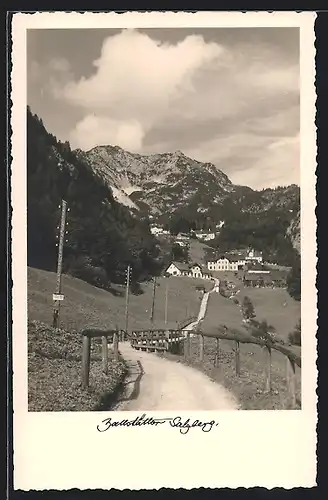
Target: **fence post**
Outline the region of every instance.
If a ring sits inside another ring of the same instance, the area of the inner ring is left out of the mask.
[[[185,359],[189,359],[190,357],[190,333],[188,330],[184,344],[184,355]]]
[[[107,336],[102,336],[102,357],[103,371],[106,375],[108,372],[108,348],[107,341],[108,343]]]
[[[169,353],[171,350],[170,336],[170,332],[169,330],[165,330],[166,349]]]
[[[199,336],[199,358],[202,363],[204,360],[204,337],[201,333]]]
[[[118,353],[118,332],[119,331],[115,330],[113,336],[113,342],[114,358],[117,362],[119,358]]]
[[[265,379],[264,392],[271,392],[271,348],[267,346],[263,346],[264,359],[264,363],[266,372],[265,373]]]
[[[287,381],[288,397],[290,409],[295,409],[296,405],[295,381],[295,363],[287,356],[286,355],[287,363],[286,371],[287,373]]]
[[[90,360],[91,340],[90,336],[84,335],[83,335],[82,357],[82,387],[84,388],[88,387],[89,383]]]
[[[239,341],[235,341],[235,363],[236,375],[239,376],[240,374],[240,348]]]
[[[219,339],[217,336],[216,341],[216,346],[215,357],[214,366],[216,367],[218,366],[219,350]]]

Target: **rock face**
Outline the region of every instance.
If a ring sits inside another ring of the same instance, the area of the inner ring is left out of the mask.
[[[116,146],[98,146],[87,152],[78,151],[78,155],[83,156],[84,160],[88,162],[96,174],[102,177],[105,182],[112,188],[114,196],[122,203],[133,208],[137,208],[141,202],[143,206],[147,205],[149,213],[153,215],[158,215],[165,211],[172,212],[184,205],[197,203],[199,207],[205,208],[210,204],[218,204],[228,196],[234,190],[234,186],[226,175],[212,164],[199,162],[189,158],[179,151],[172,153],[156,154],[146,156],[127,152]]]
[[[286,236],[291,239],[295,247],[299,252],[300,242],[300,226],[299,222],[300,202],[300,189],[295,185],[257,191],[245,186],[234,185],[227,176],[218,167],[211,163],[203,163],[185,156],[181,151],[170,153],[143,155],[128,152],[117,146],[98,146],[86,152],[80,150],[74,151],[111,190],[116,200],[127,206],[134,212],[143,212],[162,222],[167,222],[173,215],[186,217],[190,220],[201,220],[211,221],[215,224],[223,220],[238,220],[243,213],[262,218],[264,214],[271,212],[280,219],[285,220],[288,228]]]
[[[300,245],[300,211],[298,211],[295,217],[291,222],[287,230],[287,235],[290,239],[294,248],[298,251],[299,255],[301,250]]]

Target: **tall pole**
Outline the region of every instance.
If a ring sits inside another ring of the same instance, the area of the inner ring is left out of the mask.
[[[126,294],[125,313],[125,332],[127,335],[128,331],[128,319],[129,299],[129,294],[130,282],[130,278],[131,268],[129,264],[127,269],[126,288]],[[123,341],[124,339],[124,332],[123,334]]]
[[[165,324],[167,324],[168,316],[168,281],[166,282],[165,299]]]
[[[152,303],[151,314],[150,318],[152,325],[154,321],[154,310],[155,302],[156,284],[156,277],[153,277],[153,288]]]
[[[62,265],[63,259],[63,251],[65,232],[66,220],[67,202],[64,200],[62,200],[61,211],[61,216],[60,229],[58,249],[57,273],[56,288],[55,293],[59,295],[61,292]],[[60,301],[56,300],[54,303],[53,324],[53,328],[58,328],[59,321]]]

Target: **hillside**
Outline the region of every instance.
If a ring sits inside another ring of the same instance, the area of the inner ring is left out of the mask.
[[[56,329],[39,321],[28,321],[28,411],[93,411],[108,410],[111,401],[123,382],[126,372],[126,368],[123,359],[115,360],[113,350],[109,348],[108,357],[108,372],[105,376],[102,370],[102,363],[101,348],[98,341],[92,343],[89,386],[87,391],[81,388],[81,338],[78,332]]]
[[[233,190],[233,185],[226,175],[210,163],[204,163],[188,158],[181,152],[157,154],[147,156],[128,152],[116,146],[98,146],[85,153],[80,150],[76,154],[90,165],[94,172],[106,182],[108,186],[115,186],[116,190],[123,192],[137,205],[141,202],[143,207],[147,206],[150,214],[159,216],[166,212],[171,213],[187,204],[204,207],[220,203]],[[126,198],[121,197],[122,203],[126,202]]]
[[[58,227],[60,220],[60,207],[62,198],[66,199],[68,207],[64,253],[64,271],[90,282],[106,288],[110,287],[111,282],[117,283],[124,282],[126,267],[131,264],[133,270],[132,279],[134,284],[160,272],[160,264],[158,260],[159,250],[155,238],[151,235],[148,222],[132,213],[129,209],[114,199],[112,189],[98,176],[94,173],[90,166],[70,150],[69,143],[61,143],[45,129],[41,120],[27,108],[27,160],[28,218],[28,265],[53,271],[56,267],[57,257]]]
[[[117,146],[98,146],[86,152],[77,149],[76,154],[109,186],[114,188],[120,201],[130,206],[137,206],[155,218],[164,219],[178,213],[193,216],[195,221],[204,222],[209,218],[211,222],[221,220],[231,215],[231,207],[235,208],[234,212],[260,213],[274,208],[278,210],[287,211],[291,214],[299,208],[299,188],[295,185],[257,191],[245,186],[234,185],[223,171],[213,164],[201,162],[186,156],[180,151],[170,153],[143,155],[128,152]]]
[[[89,327],[112,329],[116,328],[125,329],[125,287],[116,286],[112,293],[93,286],[81,280],[63,274],[62,292],[66,299],[61,303],[60,316],[60,326],[68,330],[79,330]],[[172,277],[168,279],[159,278],[157,283],[154,312],[154,328],[177,328],[179,324],[188,318],[198,314],[200,299],[195,286],[202,284],[210,288],[212,284],[196,279]],[[33,268],[28,268],[28,316],[30,320],[37,320],[49,325],[52,325],[53,306],[52,295],[55,289],[56,277],[55,273]],[[129,329],[151,328],[150,316],[152,303],[152,282],[143,283],[141,288],[142,294],[130,296],[129,305]],[[168,285],[167,325],[164,316],[166,285]]]
[[[227,176],[216,166],[210,163],[203,163],[190,158],[180,152],[147,155],[133,154],[115,146],[98,146],[87,152],[77,151],[76,153],[105,184],[114,188],[117,198],[129,207],[138,207],[141,214],[151,217],[153,222],[159,222],[174,232],[187,232],[191,229],[214,229],[220,222],[224,221],[223,235],[213,246],[222,246],[230,237],[232,245],[251,245],[273,254],[272,258],[291,253],[295,241],[299,238],[300,228],[294,223],[292,231],[288,229],[300,211],[300,191],[298,186],[293,185],[257,191],[245,186],[234,185]],[[231,232],[239,232],[238,242]],[[291,264],[292,256],[288,257],[286,264]]]
[[[250,246],[262,251],[265,260],[293,266],[299,257],[300,224],[296,222],[300,211],[300,191],[297,185],[256,191],[246,186],[236,186],[217,166],[189,158],[180,151],[170,153],[143,155],[128,152],[117,146],[98,146],[87,152],[79,150],[72,151],[68,142],[62,143],[46,131],[41,120],[27,109],[28,234],[28,265],[54,271],[56,263],[56,240],[60,215],[59,207],[62,197],[66,198],[70,210],[67,222],[67,236],[65,242],[65,271],[75,276],[108,289],[111,283],[123,283],[127,266],[131,265],[133,269],[132,280],[136,287],[138,283],[160,273],[167,257],[160,244],[150,232],[150,221],[160,223],[173,232],[187,232],[191,229],[209,229],[213,231],[224,220],[224,224],[216,239],[209,244],[223,252],[238,247]]]
[[[293,246],[297,251],[300,255],[301,248],[300,247],[301,244],[300,239],[300,209],[295,216],[291,221],[289,226],[287,230],[287,234],[289,237]]]

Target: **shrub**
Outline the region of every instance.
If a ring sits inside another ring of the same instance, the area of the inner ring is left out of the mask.
[[[289,342],[293,345],[301,346],[301,324],[300,320],[299,320],[295,327],[295,329],[291,332],[289,333],[288,338]]]
[[[245,296],[243,300],[242,307],[242,313],[244,317],[244,319],[249,320],[253,319],[256,316],[253,304],[248,296]]]

